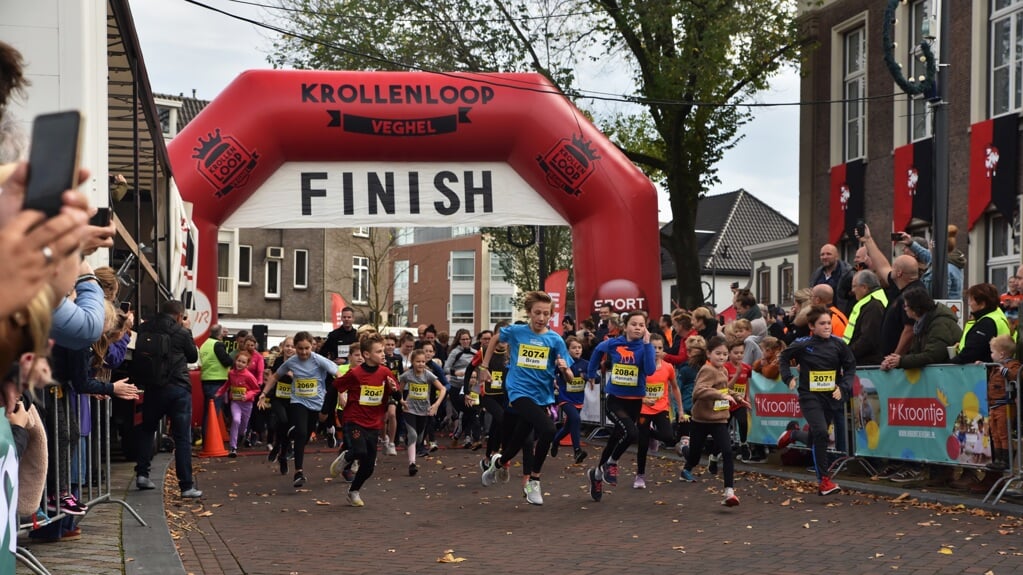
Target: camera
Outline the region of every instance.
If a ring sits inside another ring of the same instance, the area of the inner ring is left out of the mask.
[[[738,289],[739,287],[739,282],[732,282],[730,285],[730,289]]]

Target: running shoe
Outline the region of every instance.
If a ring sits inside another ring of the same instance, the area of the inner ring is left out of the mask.
[[[694,482],[696,481],[690,470],[683,468],[680,473],[680,479],[685,482]]]
[[[59,504],[59,510],[65,514],[78,516],[83,515],[87,512],[88,508],[86,505],[80,503],[72,494],[68,493],[60,497]]]
[[[840,487],[831,480],[829,476],[825,476],[820,480],[818,491],[819,495],[824,496],[840,491]]]
[[[348,462],[346,458],[347,450],[343,450],[332,462],[329,467],[329,472],[332,477],[337,477],[342,472],[343,468],[348,467]]]
[[[612,486],[616,486],[618,477],[618,467],[617,463],[609,463],[604,464],[602,471],[603,471],[603,480]]]
[[[333,449],[337,447],[338,442],[334,425],[328,428],[326,439],[325,437],[328,448]]]
[[[268,462],[273,462],[276,460],[280,450],[280,443],[271,445],[271,448],[267,457]]]
[[[581,449],[579,449],[574,452],[575,463],[580,464],[588,457],[588,453]]]
[[[237,456],[237,452],[236,448],[230,448],[229,450],[228,457],[231,458],[236,458]]]
[[[389,456],[396,456],[397,454],[396,448],[395,444],[391,442],[387,442],[385,445],[385,454]]]
[[[559,443],[557,439],[555,439],[551,444],[550,451],[550,455],[552,458],[556,458],[558,453],[559,447]]]
[[[495,483],[497,478],[497,472],[500,467],[501,454],[496,453],[491,456],[491,460],[487,470],[482,473],[481,478],[482,485],[485,487],[489,487]]]
[[[347,500],[350,506],[355,507],[362,507],[365,505],[358,491],[351,491],[351,490],[347,492]]]
[[[708,458],[709,462],[708,467],[709,474],[716,475],[718,470],[718,461],[721,456],[712,454]]]
[[[416,464],[417,463],[410,463],[408,471],[410,477],[411,477],[415,476],[418,472],[418,468]]]
[[[739,451],[739,461],[743,463],[749,463],[752,457],[752,452],[748,443],[741,443]]]
[[[890,480],[896,483],[909,483],[922,480],[923,476],[920,470],[914,469],[905,469],[891,477]]]
[[[181,492],[180,497],[188,499],[193,499],[202,498],[203,492],[193,487],[189,489]]]
[[[633,489],[646,489],[645,478],[643,474],[638,474],[635,479],[633,485]]]
[[[294,474],[293,487],[299,488],[305,485],[306,479],[302,471],[298,471]]]
[[[531,479],[527,481],[527,482],[524,488],[525,498],[528,503],[534,505],[543,505],[543,498],[539,480]]]
[[[497,479],[504,483],[508,483],[510,479],[510,465],[511,464],[507,463],[497,469]]]
[[[777,441],[777,447],[781,449],[785,448],[795,442],[794,433],[795,430],[788,429],[780,435]]]
[[[590,482],[590,494],[592,499],[598,503],[602,497],[602,491],[603,481],[597,478],[597,468],[591,468],[587,470],[587,476]]]
[[[738,497],[733,493],[725,496],[727,497],[722,501],[722,505],[729,507],[733,507],[738,506],[740,502]]]
[[[485,472],[489,467],[491,455],[487,455],[487,456],[479,461],[479,467],[481,472]]]
[[[429,445],[429,452],[432,453],[438,450],[439,446],[438,445],[435,441],[431,441]]]

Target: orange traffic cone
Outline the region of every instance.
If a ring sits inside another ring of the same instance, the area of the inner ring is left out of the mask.
[[[572,439],[570,434],[566,434],[559,442],[559,445],[564,446],[568,446],[572,445]]]
[[[228,428],[225,422],[225,413],[217,413],[216,416],[222,439],[227,440],[229,439],[229,435]],[[228,411],[228,407],[225,403],[225,411]]]
[[[221,431],[224,425],[223,421],[216,409],[213,401],[211,398],[209,405],[206,428],[206,434],[203,440],[203,447],[198,457],[223,457],[228,455],[228,451],[224,447],[224,437],[227,433]],[[220,420],[219,426],[215,420]]]

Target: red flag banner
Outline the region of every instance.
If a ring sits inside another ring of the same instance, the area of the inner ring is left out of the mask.
[[[844,230],[846,205],[849,198],[849,191],[846,182],[846,163],[830,167],[830,196],[829,239],[829,243],[838,244]]]
[[[853,229],[857,222],[864,218],[864,175],[865,165],[862,160],[855,160],[849,163],[836,165],[831,168],[830,185],[829,242],[836,245],[841,239],[844,232],[850,238],[854,238]]]
[[[906,230],[913,219],[917,219],[930,222],[932,218],[933,194],[932,139],[928,138],[896,149],[894,160],[894,172],[893,230],[898,231]]]
[[[970,163],[970,184],[968,210],[970,230],[982,216],[992,202],[1004,217],[1011,220],[1016,207],[1018,151],[1018,115],[1014,113],[977,123],[971,126]]]
[[[338,293],[332,291],[331,295],[332,303],[331,307],[332,311],[331,315],[333,328],[336,329],[341,326],[341,312],[347,305],[343,297]]]
[[[563,334],[562,318],[564,317],[567,296],[568,270],[558,270],[550,274],[546,279],[544,289],[551,296],[553,303],[552,314],[550,320],[550,329],[561,335]]]

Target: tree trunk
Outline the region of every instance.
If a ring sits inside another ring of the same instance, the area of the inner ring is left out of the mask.
[[[676,168],[668,177],[669,193],[673,216],[671,237],[666,241],[666,246],[675,264],[676,272],[676,283],[679,295],[678,306],[690,310],[703,305],[704,299],[702,284],[702,271],[698,251],[698,245],[695,231],[699,192],[699,176],[686,174],[680,169]]]

